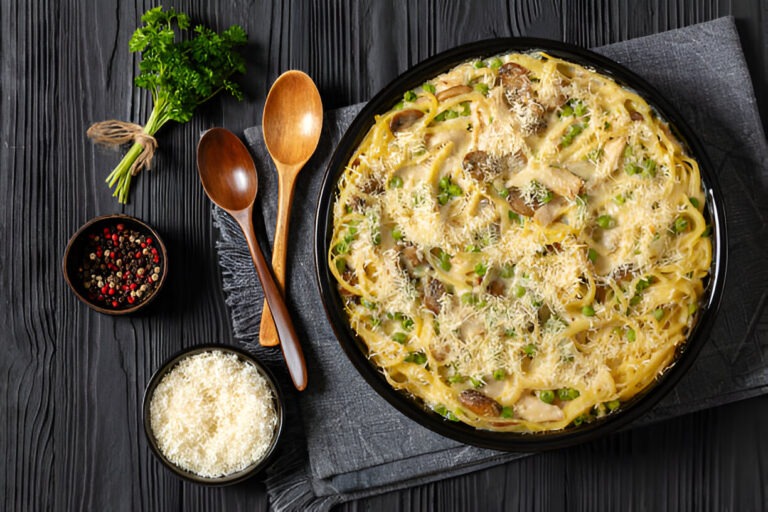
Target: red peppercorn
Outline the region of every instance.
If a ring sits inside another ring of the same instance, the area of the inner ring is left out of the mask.
[[[137,284],[135,283],[131,283],[129,287],[131,291],[132,290],[135,290],[137,288]]]
[[[122,224],[117,224],[117,226],[116,226],[118,231],[122,231],[124,229],[124,225]]]
[[[117,307],[118,306],[118,302],[116,301],[112,301],[112,305],[113,307]]]
[[[107,293],[107,292],[109,289],[108,285],[104,285],[101,289],[101,293],[103,294]]]
[[[110,232],[111,231],[107,228],[104,228],[103,231],[104,234],[109,234]]]
[[[133,304],[135,300],[135,298],[131,296],[130,296],[126,298],[128,299],[126,300],[130,303],[128,304]]]
[[[146,243],[142,243],[140,244],[142,248],[146,248]]]
[[[153,238],[149,237],[146,239],[146,243],[150,245],[152,244],[152,239]]]
[[[135,254],[135,258],[138,259],[142,258],[141,257],[141,252],[136,252]]]
[[[157,249],[153,248],[151,250],[152,254],[156,254],[155,255],[157,254]]]

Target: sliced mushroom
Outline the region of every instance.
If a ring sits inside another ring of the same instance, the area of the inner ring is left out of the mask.
[[[466,85],[457,85],[441,91],[436,94],[436,99],[440,102],[453,97],[471,92],[472,92],[472,88]]]
[[[624,102],[624,105],[628,112],[632,121],[640,121],[644,120],[644,116],[640,113],[635,110],[633,105],[629,99]]]
[[[522,65],[512,62],[508,62],[500,67],[498,71],[498,80],[505,89],[509,91],[516,91],[519,93],[527,92],[530,88],[529,70]]]
[[[491,417],[500,416],[502,411],[502,407],[499,403],[480,392],[475,390],[465,390],[458,397],[459,402],[477,415],[485,417]]]
[[[495,165],[492,158],[484,151],[479,150],[467,153],[464,158],[462,166],[465,171],[472,177],[479,182],[486,181],[500,172],[499,166]]]
[[[414,275],[414,270],[418,267],[425,264],[426,262],[423,257],[419,255],[418,249],[412,245],[402,248],[400,262],[402,267],[413,277]]]
[[[542,401],[536,396],[528,394],[519,399],[515,406],[515,411],[519,417],[527,421],[542,422],[558,421],[564,419],[564,413],[558,406],[546,403]]]
[[[380,181],[375,178],[371,176],[367,180],[361,187],[361,191],[367,194],[376,195],[381,194],[384,190],[384,186]]]
[[[440,313],[441,308],[441,304],[439,300],[446,292],[445,288],[441,281],[433,278],[430,278],[425,290],[424,303],[425,307],[431,311],[436,315]]]
[[[562,215],[564,208],[568,205],[568,201],[560,196],[555,196],[553,199],[536,210],[533,217],[535,221],[543,226],[547,226],[554,222]]]
[[[494,279],[488,286],[488,292],[492,295],[498,297],[504,296],[506,288],[505,284],[502,280],[498,279]]]
[[[534,209],[529,206],[524,200],[518,188],[513,187],[509,189],[509,193],[507,200],[511,210],[520,215],[528,217],[534,215]]]
[[[393,134],[397,133],[397,132],[408,128],[424,115],[422,111],[414,109],[408,109],[397,112],[390,120],[390,129]]]

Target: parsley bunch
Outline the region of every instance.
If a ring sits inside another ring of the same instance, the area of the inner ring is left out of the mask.
[[[145,25],[135,31],[129,43],[129,51],[141,52],[140,73],[134,80],[135,86],[149,90],[153,101],[153,110],[143,130],[152,136],[167,122],[171,120],[181,123],[191,120],[196,107],[225,89],[240,101],[243,95],[238,86],[229,79],[236,72],[245,73],[244,59],[234,48],[247,42],[245,31],[235,24],[220,34],[202,25],[194,27],[192,37],[183,37],[189,33],[190,19],[183,13],[178,13],[172,8],[165,12],[160,6],[146,12],[141,19]],[[143,146],[136,142],[106,180],[110,187],[117,185],[113,195],[118,197],[121,202],[126,203],[132,176],[131,167],[143,150]],[[174,25],[179,29],[178,37]]]

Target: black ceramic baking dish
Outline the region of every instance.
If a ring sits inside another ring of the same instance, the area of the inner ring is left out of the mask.
[[[670,391],[690,367],[706,340],[719,305],[725,278],[727,251],[727,238],[722,196],[715,178],[712,166],[694,132],[664,97],[642,78],[610,59],[573,45],[548,40],[524,38],[507,38],[480,41],[464,45],[439,54],[422,62],[398,77],[368,102],[351,124],[340,141],[327,167],[317,206],[315,232],[315,261],[318,284],[329,321],[345,353],[362,376],[374,390],[402,413],[427,428],[458,441],[482,447],[510,451],[533,451],[558,448],[591,440],[623,427],[649,410]],[[679,348],[673,364],[649,386],[622,406],[617,412],[590,423],[560,431],[537,433],[515,433],[480,430],[463,423],[449,421],[427,408],[416,398],[391,387],[382,374],[368,358],[366,345],[350,327],[335,280],[326,263],[333,229],[332,211],[338,181],[351,156],[374,122],[374,116],[386,112],[402,99],[404,92],[414,88],[461,63],[513,52],[527,53],[537,50],[579,64],[611,78],[624,87],[638,93],[665,120],[688,153],[698,161],[706,200],[705,216],[712,227],[713,256],[710,272],[701,302],[699,318],[686,343]]]

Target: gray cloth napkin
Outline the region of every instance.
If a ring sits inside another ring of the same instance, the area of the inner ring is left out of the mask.
[[[266,484],[275,510],[325,510],[341,502],[470,472],[524,456],[471,447],[439,436],[400,414],[370,389],[344,355],[326,319],[315,280],[312,254],[315,206],[325,166],[338,140],[362,105],[327,112],[319,149],[300,175],[291,218],[286,297],[304,347],[309,374],[308,390],[294,394],[277,349],[260,348],[257,339],[263,297],[243,238],[234,221],[217,209],[213,214],[221,235],[217,247],[236,337],[278,373],[283,389],[289,392],[289,431],[285,433],[282,451]],[[765,312],[768,292],[768,268],[764,263],[768,247],[768,194],[768,152],[750,80],[732,18],[723,19],[595,49],[643,76],[674,104],[700,137],[714,165],[726,199],[726,213],[730,242],[727,283],[722,306],[709,339],[688,374],[659,405],[634,425],[646,423],[768,392],[768,368],[764,360],[768,347],[768,316]],[[261,247],[271,246],[276,216],[276,175],[257,127],[244,132],[260,173],[260,208],[256,231],[268,234]]]

